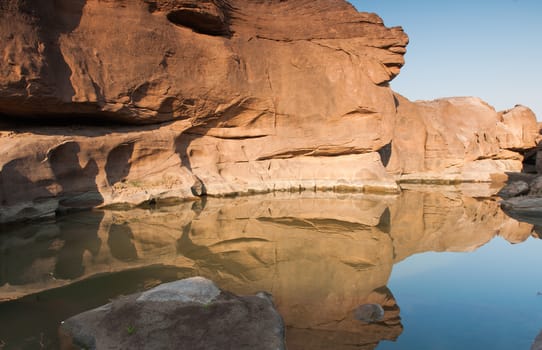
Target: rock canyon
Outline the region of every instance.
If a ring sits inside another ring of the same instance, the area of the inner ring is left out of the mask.
[[[344,0],[173,0],[86,0],[32,1],[8,0],[0,2],[0,201],[0,222],[47,217],[66,211],[115,205],[135,205],[175,199],[282,191],[341,191],[398,193],[404,183],[438,183],[489,182],[506,179],[506,172],[522,170],[525,153],[535,149],[539,134],[535,116],[527,107],[519,106],[500,113],[479,98],[467,97],[412,102],[392,91],[389,84],[403,66],[408,38],[400,27],[387,28],[377,14],[361,13]]]

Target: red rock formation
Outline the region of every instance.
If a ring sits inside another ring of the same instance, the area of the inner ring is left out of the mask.
[[[390,90],[374,84],[384,84],[397,74],[402,65],[407,37],[400,28],[387,29],[376,15],[359,13],[343,0],[295,1],[249,1],[245,0],[187,1],[144,0],[127,2],[123,1],[72,0],[32,2],[26,3],[13,0],[3,1],[0,22],[0,50],[5,57],[0,63],[0,111],[7,114],[50,116],[65,115],[73,120],[74,114],[115,119],[131,123],[149,123],[178,119],[191,119],[194,124],[200,124],[211,118],[222,118],[224,123],[242,111],[252,119],[274,119],[277,115],[308,117],[314,124],[318,119],[349,114],[374,119],[376,114],[387,120],[393,118],[393,105],[383,102],[392,98]]]
[[[520,108],[500,115],[477,99],[457,99],[413,104],[394,95],[387,83],[399,73],[408,39],[400,27],[387,28],[375,14],[360,13],[344,0],[253,1],[247,0],[66,0],[30,2],[7,0],[0,3],[0,108],[0,149],[0,222],[51,215],[57,210],[93,207],[119,203],[135,204],[158,198],[262,192],[281,190],[320,189],[397,192],[399,188],[392,174],[402,174],[400,180],[441,179],[459,181],[487,181],[521,166],[521,155],[515,151],[533,146],[532,114]]]
[[[519,106],[505,112],[497,113],[494,108],[478,98],[468,97],[445,98],[432,101],[420,101],[412,102],[401,96],[396,94],[398,107],[390,160],[387,166],[388,171],[395,174],[397,179],[404,182],[480,182],[506,179],[505,172],[517,172],[522,170],[523,155],[519,151],[535,147],[538,133],[535,116],[529,108]]]
[[[70,127],[51,128],[38,125],[22,130],[10,124],[4,128],[0,142],[5,152],[0,158],[3,202],[0,221],[50,214],[58,208],[85,207],[122,202],[136,203],[156,197],[188,197],[196,175],[203,184],[198,191],[216,195],[240,192],[282,190],[293,188],[370,188],[396,192],[397,186],[386,173],[376,152],[391,140],[395,110],[392,91],[385,84],[399,72],[408,38],[400,28],[386,28],[376,15],[357,12],[352,6],[341,0],[297,1],[103,1],[90,0],[26,3],[10,0],[2,4],[0,31],[0,51],[5,54],[0,66],[0,112],[19,121],[31,117],[40,121],[54,120],[61,125],[107,120],[135,124],[177,120],[176,124],[128,129],[113,126],[84,128],[84,132],[75,131]]]

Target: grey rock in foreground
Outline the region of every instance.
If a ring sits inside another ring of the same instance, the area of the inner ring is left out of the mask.
[[[514,219],[532,224],[538,227],[542,226],[542,176],[531,177],[524,175],[522,180],[513,181],[503,188],[499,193],[499,194],[503,199],[500,204],[505,213]],[[535,231],[539,231],[537,228]]]
[[[529,186],[530,188],[529,194],[531,195],[535,195],[539,196],[542,195],[542,176],[539,176],[532,180]]]
[[[354,310],[354,314],[355,318],[361,321],[369,323],[381,321],[384,317],[385,312],[381,305],[373,303],[371,304],[365,304],[361,305]]]
[[[284,340],[284,328],[282,319],[276,310],[270,298],[264,293],[253,296],[237,296],[219,290],[213,282],[201,277],[195,277],[161,285],[146,292],[123,297],[101,307],[77,315],[63,322],[59,330],[62,349],[191,349],[267,349],[272,350],[285,349]]]
[[[517,220],[530,223],[538,226],[542,225],[542,197],[536,196],[522,196],[506,199],[501,202],[501,206],[504,212],[508,215]]]
[[[530,190],[529,184],[524,181],[520,180],[518,181],[514,181],[507,185],[499,192],[499,196],[503,198],[508,198],[515,197],[528,194]]]

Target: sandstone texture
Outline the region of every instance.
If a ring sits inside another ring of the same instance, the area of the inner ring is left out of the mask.
[[[388,171],[395,174],[400,182],[442,183],[449,182],[484,182],[506,180],[505,172],[520,172],[523,168],[523,156],[520,150],[534,149],[537,143],[538,131],[535,114],[529,109],[522,106],[517,106],[508,111],[497,113],[494,108],[478,98],[468,97],[445,98],[432,101],[420,101],[412,102],[396,94],[398,108],[390,159],[387,165]]]
[[[271,298],[263,293],[253,296],[238,297],[221,291],[209,280],[199,277],[187,279],[160,285],[145,292],[120,298],[100,307],[72,317],[62,323],[60,327],[61,339],[61,349],[74,349],[78,348],[93,349],[131,348],[136,349],[199,349],[204,350],[229,348],[234,349],[261,349],[278,350],[285,349],[284,340],[284,329],[281,317],[274,308]]]
[[[38,4],[8,0],[1,4],[0,49],[4,58],[0,63],[0,113],[8,117],[0,137],[3,154],[0,160],[2,183],[0,222],[51,215],[54,211],[121,203],[136,203],[166,197],[192,197],[195,183],[198,196],[310,188],[398,191],[398,186],[386,172],[377,151],[390,142],[395,114],[393,94],[386,83],[399,73],[408,39],[400,28],[387,28],[375,14],[360,13],[343,0],[298,1],[294,2],[225,0],[209,1],[46,1]],[[128,124],[156,124],[129,128],[113,124],[121,122]],[[31,120],[36,124],[23,130],[16,127]],[[110,124],[93,127],[87,123]]]
[[[131,123],[146,123],[188,118],[195,124],[214,122],[219,127],[246,126],[265,127],[277,117],[292,116],[315,125],[323,118],[349,116],[363,123],[379,118],[391,120],[393,113],[392,105],[379,103],[381,99],[392,99],[390,90],[379,86],[397,75],[402,64],[407,37],[400,28],[387,29],[375,14],[359,13],[348,2],[340,0],[296,1],[197,0],[175,1],[156,0],[126,1],[71,0],[32,2],[9,0],[2,2],[1,50],[3,57],[1,64],[0,96],[1,112],[12,115],[33,115],[41,119],[61,115],[113,118]],[[241,130],[228,130],[240,137]]]
[[[518,106],[501,114],[477,98],[453,98],[427,102],[411,102],[390,90],[389,83],[403,67],[408,37],[400,27],[388,28],[376,14],[361,13],[344,0],[255,1],[243,0],[167,1],[163,0],[109,1],[89,0],[29,1],[7,0],[0,3],[0,153],[0,222],[48,217],[62,212],[114,205],[135,205],[171,199],[248,194],[277,191],[315,191],[400,192],[399,182],[433,182],[490,181],[506,179],[505,172],[521,170],[525,152],[534,149],[539,134],[535,116],[527,107]]]

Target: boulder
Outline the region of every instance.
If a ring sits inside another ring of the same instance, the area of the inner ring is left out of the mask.
[[[531,346],[530,350],[542,350],[542,330],[536,337],[533,342]]]
[[[529,195],[538,195],[538,196],[542,195],[542,176],[538,176],[532,180],[529,185],[530,189],[529,191]]]
[[[275,309],[272,301],[266,293],[260,293],[255,296],[240,297],[221,291],[209,280],[199,277],[195,277],[161,285],[145,292],[119,298],[108,304],[72,317],[62,323],[59,330],[61,337],[61,349],[83,348],[88,349],[127,348],[136,349],[225,349],[285,349],[284,338],[284,327],[280,316]]]
[[[499,194],[504,200],[501,203],[502,209],[510,216],[518,220],[535,225],[535,229],[538,233],[542,224],[541,214],[542,216],[542,176],[531,175],[527,182],[523,181],[514,181],[503,188]]]
[[[497,138],[499,142],[499,146],[504,149],[527,149],[536,147],[537,143],[539,140],[539,130],[536,117],[532,110],[525,106],[517,105],[514,108],[504,111],[498,113],[500,118],[497,127]]]
[[[524,181],[518,180],[519,181],[514,181],[506,185],[498,194],[501,197],[506,199],[507,198],[519,196],[528,194],[530,191],[530,187],[528,183]]]
[[[530,223],[536,226],[542,226],[542,197],[538,196],[522,196],[520,197],[515,197],[504,200],[501,202],[501,206],[504,212],[513,218],[521,221]]]

